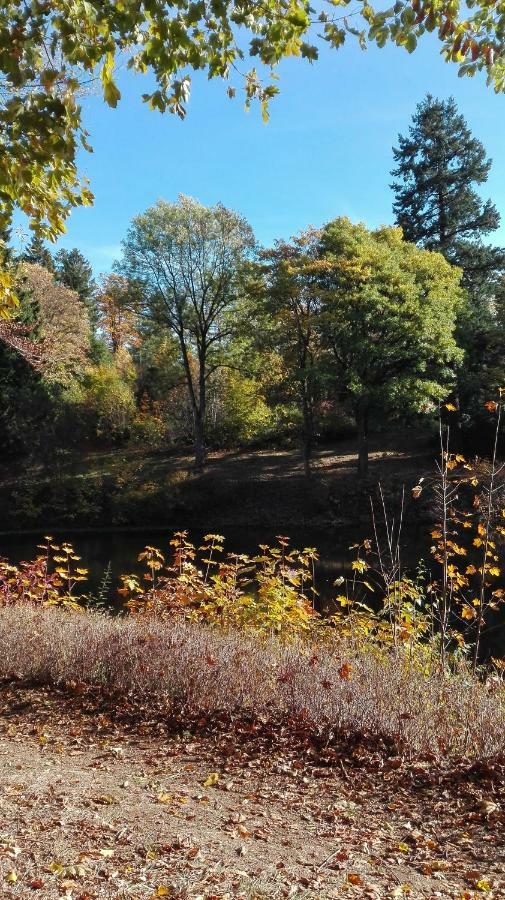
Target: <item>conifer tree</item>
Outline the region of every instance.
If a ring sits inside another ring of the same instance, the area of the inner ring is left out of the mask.
[[[46,246],[42,238],[37,235],[33,235],[32,239],[25,249],[22,255],[22,260],[29,263],[39,265],[51,272],[54,272],[54,262],[51,254],[49,250]]]
[[[59,282],[77,293],[87,308],[93,329],[95,329],[98,319],[98,312],[96,298],[96,285],[93,278],[93,274],[91,265],[76,247],[71,250],[60,249],[55,256],[56,277]]]
[[[456,336],[458,344],[465,350],[465,363],[459,369],[457,383],[461,425],[480,427],[483,405],[496,388],[496,376],[500,358],[499,343],[503,333],[497,321],[497,299],[505,270],[505,250],[491,245],[484,239],[499,227],[500,216],[491,199],[483,200],[476,188],[486,183],[492,162],[480,141],[473,136],[463,116],[459,113],[453,97],[444,102],[428,95],[418,106],[407,136],[399,136],[398,147],[393,149],[396,167],[392,172],[395,197],[393,209],[407,239],[427,249],[440,251],[448,261],[459,266],[463,271],[462,283],[466,290],[468,301],[459,314]]]
[[[485,244],[483,238],[498,228],[501,218],[491,199],[483,200],[475,188],[487,181],[492,162],[487,156],[484,146],[472,134],[463,116],[459,113],[453,97],[444,102],[428,95],[418,106],[407,136],[399,136],[398,147],[393,149],[396,168],[392,171],[395,200],[393,206],[397,224],[402,227],[405,238],[427,249],[440,251],[448,261],[463,268],[463,282],[473,300],[482,300],[493,292],[496,279],[505,268],[505,251]]]

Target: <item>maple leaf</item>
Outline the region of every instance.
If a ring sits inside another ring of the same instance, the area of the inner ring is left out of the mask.
[[[339,667],[338,672],[339,677],[344,680],[348,680],[350,679],[353,666],[350,662],[345,662]]]

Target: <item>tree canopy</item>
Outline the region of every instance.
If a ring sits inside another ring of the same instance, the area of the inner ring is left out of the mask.
[[[160,0],[52,0],[36,0],[22,5],[18,0],[7,0],[1,5],[0,18],[0,229],[7,227],[17,206],[28,215],[32,227],[43,236],[54,238],[64,230],[64,222],[72,207],[93,202],[88,185],[79,178],[76,159],[79,147],[89,148],[78,101],[82,85],[99,76],[105,102],[116,107],[121,95],[114,74],[118,57],[133,71],[153,74],[157,86],[142,96],[152,108],[184,116],[190,91],[191,71],[203,70],[209,77],[226,80],[230,96],[235,93],[237,80],[244,88],[246,104],[257,98],[266,117],[269,100],[278,92],[273,72],[283,57],[298,56],[311,61],[317,59],[321,40],[338,49],[350,36],[364,48],[369,41],[383,47],[389,40],[411,52],[424,32],[438,32],[443,55],[470,76],[482,68],[497,92],[505,89],[505,9],[501,0],[473,0],[465,5],[456,0],[400,0],[385,11],[364,0],[353,6],[350,0],[332,0],[317,10],[306,0],[268,0],[260,5],[250,0],[215,0],[209,5],[198,0],[180,0],[176,5]],[[4,314],[15,300],[11,279],[3,272],[0,284]]]
[[[124,274],[142,287],[144,294],[140,313],[168,330],[177,341],[195,423],[195,457],[197,465],[203,465],[208,381],[224,361],[223,351],[234,329],[233,312],[240,295],[239,277],[243,261],[253,248],[254,240],[251,228],[243,218],[220,204],[207,208],[190,197],[181,196],[176,204],[161,201],[134,220],[123,244],[124,260],[121,268]]]
[[[354,225],[344,218],[338,218],[324,227],[321,237],[321,247],[325,268],[321,315],[324,338],[333,356],[340,390],[349,397],[355,411],[360,440],[360,473],[366,475],[368,454],[367,445],[369,412],[378,407],[415,408],[445,397],[453,379],[453,365],[462,358],[454,337],[456,315],[464,299],[460,285],[461,271],[447,263],[441,254],[422,250],[404,240],[400,229],[384,227],[370,233],[364,225]]]

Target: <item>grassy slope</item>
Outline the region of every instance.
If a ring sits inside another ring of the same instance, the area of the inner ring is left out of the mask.
[[[422,471],[431,470],[436,451],[425,434],[413,432],[395,432],[376,436],[371,443],[369,484],[364,486],[356,478],[356,442],[350,438],[315,452],[313,477],[308,482],[304,477],[299,450],[223,451],[210,453],[206,470],[201,474],[194,471],[190,453],[144,452],[137,450],[117,450],[68,454],[49,465],[10,467],[0,474],[0,500],[7,515],[4,526],[19,529],[43,523],[47,527],[61,525],[85,526],[152,525],[184,522],[184,527],[222,530],[233,525],[284,528],[296,525],[327,526],[369,518],[369,486],[381,481],[392,498],[399,495],[403,483],[410,488]]]

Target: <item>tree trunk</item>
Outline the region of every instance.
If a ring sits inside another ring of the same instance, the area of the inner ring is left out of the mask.
[[[307,386],[304,384],[303,403],[303,454],[304,472],[306,477],[309,478],[311,474],[311,461],[314,442],[314,426],[312,406],[308,393]]]
[[[356,415],[358,428],[358,477],[362,479],[366,478],[368,474],[368,407],[366,403],[361,402],[358,406]]]
[[[200,470],[204,468],[206,455],[205,450],[205,430],[206,408],[206,362],[205,355],[201,353],[199,360],[198,385],[198,402],[195,406],[195,466]]]
[[[196,468],[202,470],[205,465],[205,434],[204,421],[201,415],[201,410],[195,410],[194,421],[195,436],[194,443],[194,452]]]

